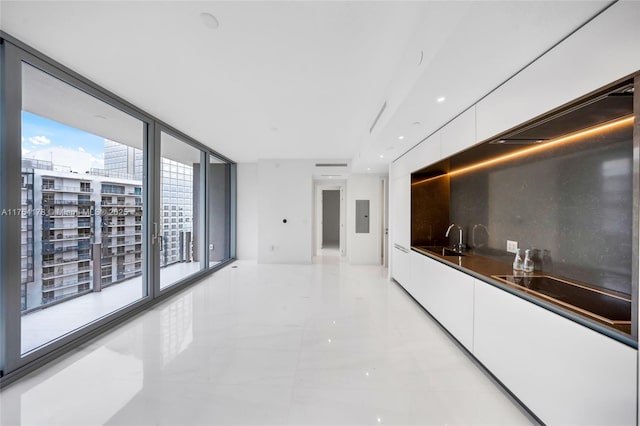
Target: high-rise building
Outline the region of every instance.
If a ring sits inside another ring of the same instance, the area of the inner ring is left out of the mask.
[[[131,183],[103,181],[101,185],[101,215],[101,283],[102,287],[134,277],[142,274],[141,262],[142,258],[142,188],[140,182]]]
[[[41,258],[42,266],[40,279],[35,282],[41,282],[41,304],[44,305],[79,294],[90,291],[92,283],[90,261],[91,255],[90,251],[95,228],[94,214],[95,200],[93,199],[94,183],[90,176],[84,176],[69,172],[50,170],[38,170],[35,176],[39,191],[35,192],[36,200],[40,200],[41,210],[40,218],[37,222],[41,227]]]
[[[166,266],[178,262],[190,261],[194,258],[193,249],[193,240],[198,237],[193,232],[193,214],[194,210],[193,197],[193,166],[161,157],[161,191],[160,206],[162,214],[161,224],[162,238],[161,266]],[[124,177],[142,180],[143,152],[139,149],[105,139],[104,144],[104,171],[91,170],[93,173],[113,177]]]
[[[27,305],[27,285],[34,281],[34,215],[32,214],[34,198],[34,173],[33,168],[22,168],[21,196],[21,296],[21,310],[25,310]]]
[[[40,308],[120,282],[141,274],[142,238],[142,180],[122,178],[118,172],[113,172],[114,176],[94,170],[86,175],[78,174],[47,161],[25,159],[22,164],[21,253],[21,274],[22,312]],[[91,264],[92,260],[100,263],[100,274],[95,274]]]

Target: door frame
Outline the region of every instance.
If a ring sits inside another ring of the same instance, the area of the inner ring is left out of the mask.
[[[314,183],[314,210],[313,255],[318,256],[322,247],[323,215],[323,210],[322,191],[327,190],[340,190],[340,206],[339,204],[340,214],[339,247],[340,257],[346,256],[346,237],[347,233],[346,214],[346,181],[329,182],[323,181],[318,181]]]

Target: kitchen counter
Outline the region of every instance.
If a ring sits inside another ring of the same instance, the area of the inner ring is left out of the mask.
[[[535,272],[515,276],[510,262],[477,254],[472,250],[464,252],[462,256],[456,255],[449,249],[419,246],[412,246],[412,250],[459,270],[485,282],[554,312],[637,349],[637,343],[631,336],[631,300],[623,295],[601,291],[588,286]]]

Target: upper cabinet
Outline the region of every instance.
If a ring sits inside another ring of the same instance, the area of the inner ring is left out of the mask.
[[[441,130],[442,135],[441,140],[441,158],[446,158],[475,144],[477,140],[476,137],[476,107],[472,106],[453,120]],[[428,164],[423,162],[423,165]]]
[[[396,160],[391,164],[390,173],[390,180],[412,173],[428,164],[438,161],[440,159],[441,143],[441,136],[440,132],[436,132],[424,140],[401,157]]]
[[[477,140],[482,141],[549,111],[557,108],[611,82],[626,76],[640,69],[640,56],[629,52],[637,52],[640,45],[640,29],[637,5],[632,2],[618,2],[499,87],[477,104]],[[601,56],[593,54],[600,51]]]

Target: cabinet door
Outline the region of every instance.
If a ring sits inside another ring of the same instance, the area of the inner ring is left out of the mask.
[[[410,280],[411,274],[410,270],[411,266],[410,257],[410,253],[403,248],[400,248],[396,246],[392,246],[391,253],[392,253],[391,264],[391,276],[406,289],[410,292],[411,291],[407,288],[410,284]]]
[[[546,424],[585,424],[612,425],[635,424],[637,405],[637,362],[638,352],[634,349],[486,283],[476,280],[474,319],[474,355],[529,408]]]
[[[430,306],[430,312],[453,336],[469,350],[473,350],[473,310],[474,278],[453,268],[431,259],[427,259],[433,263],[429,268],[434,279],[429,283],[430,288],[428,292],[432,300],[428,302]]]
[[[484,140],[549,111],[638,70],[640,66],[640,57],[637,53],[640,40],[640,26],[638,22],[640,7],[637,2],[630,1],[616,3],[594,19],[498,88],[477,104],[477,139]],[[606,66],[593,66],[593,52],[606,52]]]
[[[408,290],[416,300],[460,342],[471,351],[473,346],[473,301],[474,279],[470,276],[457,270],[421,254],[413,252],[412,265],[412,291]]]
[[[410,175],[404,175],[392,180],[390,188],[390,203],[391,227],[390,231],[392,244],[397,244],[408,250],[411,244],[410,239],[411,204]]]
[[[441,147],[441,157],[446,158],[454,154],[472,146],[476,143],[476,107],[473,106],[442,128]]]

